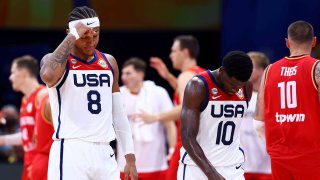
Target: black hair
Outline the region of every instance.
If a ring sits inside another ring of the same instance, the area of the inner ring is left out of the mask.
[[[83,19],[96,17],[98,16],[96,12],[92,9],[86,6],[81,6],[83,7],[77,7],[75,8],[69,13],[68,18],[68,22],[72,22],[71,21]]]
[[[123,66],[122,64],[122,69],[128,66],[133,65],[133,67],[136,71],[140,71],[144,73],[145,75],[147,67],[146,62],[141,59],[137,57],[133,57],[131,58],[130,58],[124,62]]]
[[[225,55],[223,59],[222,66],[223,66],[225,71],[228,75],[229,77],[233,77],[238,80],[244,82],[248,81],[248,80],[250,77],[253,69],[253,65],[251,60],[249,56],[245,53],[241,51],[231,51]]]
[[[180,43],[180,50],[186,49],[185,48],[189,50],[190,56],[192,58],[197,59],[198,56],[200,52],[199,42],[198,41],[194,36],[190,35],[181,35],[174,38],[174,41],[179,41]]]
[[[297,21],[290,24],[290,26],[288,28],[288,37],[290,37],[294,42],[301,43],[305,43],[310,42],[312,41],[314,36],[314,32],[313,28],[311,24],[305,21]]]
[[[23,68],[27,70],[32,77],[37,77],[39,70],[38,61],[33,56],[29,55],[25,55],[14,59],[12,63],[13,65],[14,63],[16,64],[18,69],[19,69]]]

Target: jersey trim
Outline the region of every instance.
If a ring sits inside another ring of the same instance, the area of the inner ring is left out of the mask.
[[[199,74],[195,76],[202,80],[205,86],[206,94],[205,100],[201,103],[200,112],[203,112],[207,106],[209,101],[209,88],[205,78]]]
[[[247,88],[246,84],[243,88],[244,90],[244,94],[247,106],[248,109],[249,105],[249,104],[247,92]]]
[[[184,164],[183,175],[183,180],[185,180],[186,167],[188,165]]]
[[[70,56],[75,59],[85,64],[89,65],[94,63],[98,58],[97,57],[96,51],[95,49],[93,56],[94,56],[93,59],[92,59],[89,61],[87,61],[78,57],[77,57],[74,55],[70,53]]]
[[[185,158],[187,154],[187,150],[182,157],[181,161],[184,165],[185,164],[184,161]]]
[[[320,64],[319,60],[317,61],[316,61],[312,67],[311,76],[312,81],[316,91],[317,89],[318,91],[317,86],[318,86],[315,79],[314,74],[315,76],[315,67],[316,67],[319,62]]]
[[[102,56],[103,57],[104,57],[110,68],[113,75],[114,77],[114,71],[112,66],[111,65],[111,64],[107,58],[104,53],[100,52],[100,53]]]
[[[271,63],[270,65],[266,67],[265,73],[264,86],[265,86],[267,80],[268,74],[269,71],[272,65]]]
[[[59,166],[60,172],[60,180],[64,179],[63,178],[63,155],[64,143],[64,139],[62,139],[60,146],[60,162]]]
[[[222,90],[222,91],[226,93],[224,90],[224,89],[216,80],[211,72],[209,71],[208,73],[210,78],[218,88]]]
[[[67,62],[66,67],[66,69],[61,81],[56,85],[57,90],[58,89],[61,88],[61,87],[64,83],[69,73],[69,65]]]
[[[305,54],[303,54],[305,55],[292,56],[288,57],[289,56],[284,57],[289,60],[295,60],[304,58],[311,55]]]

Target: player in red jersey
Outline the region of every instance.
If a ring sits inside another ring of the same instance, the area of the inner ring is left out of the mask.
[[[192,77],[201,72],[206,70],[197,65],[197,58],[199,54],[199,46],[198,41],[195,37],[188,35],[183,35],[175,38],[173,44],[171,48],[170,58],[172,62],[174,68],[181,71],[181,72],[177,78],[169,72],[162,60],[159,58],[151,58],[151,66],[156,69],[161,76],[168,81],[171,86],[175,89],[174,100],[175,108],[167,112],[161,113],[157,115],[152,115],[145,112],[137,115],[147,123],[151,123],[157,120],[166,121],[177,120],[177,142],[172,154],[169,165],[166,178],[168,180],[172,180],[177,178],[177,173],[179,164],[180,154],[180,149],[182,145],[180,133],[180,119],[181,105],[183,98],[183,93],[187,83]]]
[[[39,100],[44,92],[46,91],[44,86],[40,85],[37,79],[37,75],[39,71],[37,60],[31,56],[27,55],[15,59],[12,64],[11,69],[11,74],[9,78],[11,82],[14,91],[22,92],[24,94],[21,105],[20,112],[20,126],[21,132],[9,135],[5,135],[0,137],[0,145],[6,144],[9,145],[22,145],[24,150],[24,165],[22,179],[27,180],[31,178],[30,176],[31,164],[34,158],[35,154],[35,139],[34,132],[36,120],[35,116],[37,111]]]
[[[52,142],[53,142],[52,137],[52,133],[53,135],[54,131],[52,123],[51,110],[49,101],[48,94],[44,94],[38,105],[36,116],[35,135],[35,151],[36,153],[33,161],[31,167],[31,174],[32,180],[46,180],[47,178],[48,164],[49,154]]]
[[[316,45],[316,39],[314,36],[313,27],[308,23],[304,21],[297,21],[288,26],[288,37],[286,40],[286,44],[290,51],[290,57],[285,57],[269,66],[266,70],[262,80],[259,92],[255,117],[258,120],[265,121],[265,130],[267,150],[271,158],[271,166],[273,179],[320,179],[320,139],[318,134],[320,127],[320,115],[319,111],[320,107],[320,62],[310,56],[312,48]]]

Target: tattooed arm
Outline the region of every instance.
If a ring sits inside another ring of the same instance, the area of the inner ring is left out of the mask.
[[[318,93],[318,99],[320,104],[320,60],[319,63],[318,61],[314,71],[314,78],[317,85]]]
[[[55,50],[53,53],[50,53],[44,56],[41,61],[40,66],[40,76],[43,81],[50,87],[54,86],[60,79],[62,76],[65,70],[68,55],[74,44],[76,40],[76,38],[73,34],[69,33],[66,37],[62,42]],[[80,37],[82,37],[88,29],[83,23],[78,23],[75,28]]]

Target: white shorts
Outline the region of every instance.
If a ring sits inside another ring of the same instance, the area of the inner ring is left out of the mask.
[[[187,165],[180,163],[179,162],[179,166],[177,176],[177,180],[196,180],[194,179],[201,180],[207,180],[208,178],[198,166]],[[231,166],[215,167],[215,168],[218,172],[220,174],[227,180],[245,180],[244,177],[244,170],[242,169],[240,164],[237,166]]]
[[[109,144],[103,143],[96,143],[73,139],[69,140],[54,141],[51,147],[49,159],[48,172],[48,180],[70,180],[74,179],[79,180],[103,180],[107,179],[114,180],[120,180],[120,173],[117,166],[114,153],[112,149]]]

